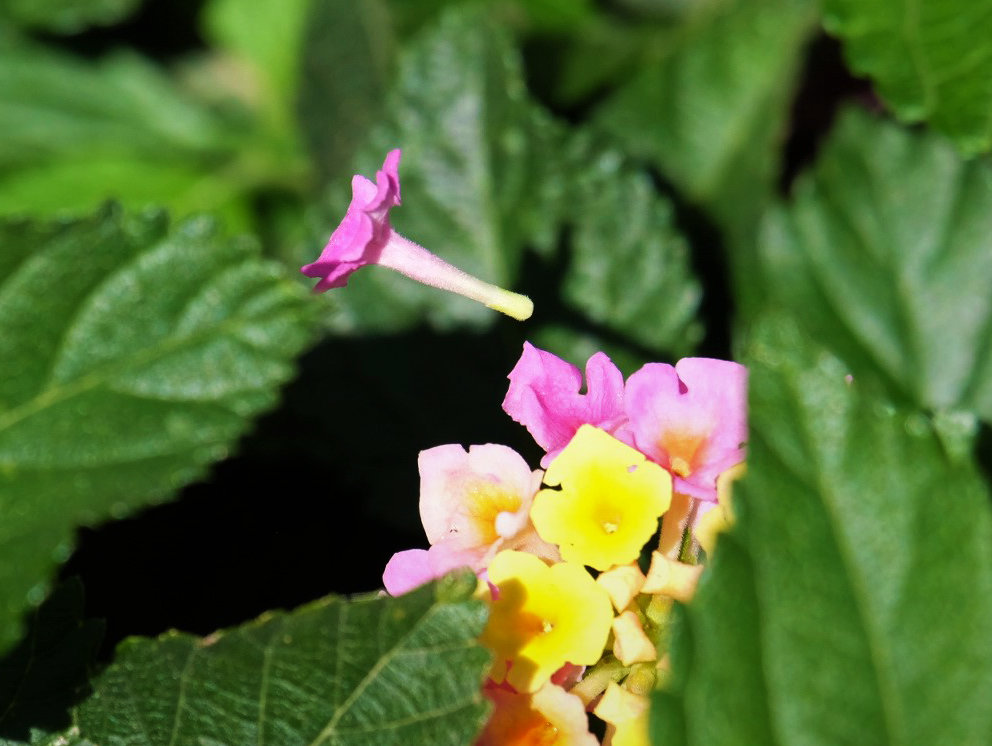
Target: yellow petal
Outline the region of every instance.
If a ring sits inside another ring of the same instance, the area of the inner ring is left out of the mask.
[[[699,519],[693,529],[693,534],[708,556],[712,555],[719,534],[729,529],[734,524],[734,516],[732,506],[732,484],[746,472],[746,464],[741,462],[720,474],[717,480],[718,506],[710,510]]]
[[[657,660],[657,652],[654,646],[645,633],[637,615],[632,611],[626,611],[614,619],[612,627],[614,635],[614,642],[613,651],[617,658],[625,666],[629,666],[634,663]]]
[[[592,665],[599,660],[609,635],[613,614],[609,596],[582,566],[566,563],[549,566],[532,554],[509,550],[497,554],[489,565],[489,579],[499,591],[480,641],[496,654],[491,676],[498,682],[504,679],[519,691],[532,692],[541,687],[555,671],[567,662],[579,665]]]
[[[600,574],[595,581],[607,591],[616,610],[621,611],[627,607],[633,599],[640,591],[646,578],[635,563],[616,567]]]
[[[686,603],[693,596],[698,579],[703,569],[703,565],[690,565],[673,560],[658,552],[654,552],[647,576],[641,592],[651,594],[661,594]]]
[[[648,719],[649,701],[646,696],[631,693],[612,681],[594,711],[595,715],[609,724],[604,746],[650,746],[648,735]]]
[[[671,476],[666,470],[647,460],[644,455],[596,427],[583,425],[562,452],[550,465],[545,475],[546,485],[561,486],[561,490],[541,490],[535,498],[531,511],[533,524],[543,539],[559,546],[563,559],[605,571],[615,565],[629,564],[637,559],[643,546],[656,531],[658,519],[671,503]]]

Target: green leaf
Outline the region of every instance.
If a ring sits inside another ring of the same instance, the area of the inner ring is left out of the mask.
[[[288,129],[293,127],[293,110],[299,87],[301,60],[308,14],[312,5],[321,7],[330,3],[314,3],[309,0],[282,0],[278,2],[259,2],[252,0],[209,0],[202,12],[201,23],[205,37],[215,45],[245,61],[251,66],[251,79],[260,89],[256,93],[266,114],[277,128]]]
[[[659,710],[681,703],[687,744],[920,744],[984,744],[992,730],[992,648],[992,515],[987,491],[972,461],[949,458],[928,420],[867,396],[857,379],[848,384],[845,364],[812,343],[807,333],[785,317],[772,317],[757,328],[749,345],[751,430],[747,477],[735,488],[734,507],[739,522],[728,538],[721,538],[688,613],[691,653],[683,679]]]
[[[70,580],[58,587],[32,615],[28,634],[22,642],[0,661],[0,744],[7,746],[24,743],[45,743],[50,736],[70,726],[70,709],[87,691],[87,675],[101,638],[103,625],[97,621],[83,621],[83,590],[78,580]]]
[[[514,285],[525,244],[549,250],[557,234],[566,189],[560,127],[528,98],[522,76],[520,59],[506,31],[480,9],[455,6],[413,41],[401,57],[399,79],[389,98],[381,122],[371,132],[357,158],[355,172],[373,175],[389,149],[403,146],[400,170],[404,206],[391,212],[390,219],[397,231],[471,274],[505,288]],[[461,323],[491,324],[495,313],[476,303],[427,288],[375,266],[354,275],[346,289],[334,292],[333,299],[340,307],[333,321],[336,329],[346,332],[364,328],[397,329],[413,324],[424,316],[442,328]],[[333,186],[333,203],[325,223],[327,236],[344,213],[350,192],[344,181]]]
[[[576,199],[571,203],[573,226],[570,261],[563,287],[563,295],[567,302],[597,323],[651,350],[664,351],[673,358],[689,354],[702,335],[702,326],[695,316],[702,291],[689,266],[687,243],[676,230],[671,204],[657,194],[649,178],[624,165],[622,156],[615,151],[605,151],[582,158],[583,166],[576,174]]]
[[[134,54],[117,53],[95,64],[34,46],[0,39],[0,160],[0,214],[19,213],[37,215],[91,211],[108,198],[119,197],[128,206],[143,207],[151,203],[162,203],[179,213],[208,209],[226,209],[228,217],[244,216],[238,197],[268,168],[257,153],[240,154],[247,137],[244,129],[180,92],[162,72]]]
[[[754,239],[760,215],[771,197],[778,168],[778,149],[787,117],[792,87],[799,71],[801,51],[815,24],[817,3],[807,0],[726,0],[693,17],[684,30],[681,43],[667,47],[661,60],[645,67],[601,106],[595,120],[636,156],[650,159],[684,196],[705,209],[725,232],[739,303],[745,311],[760,303],[760,290],[750,281],[755,252]]]
[[[247,625],[200,639],[173,632],[156,640],[132,639],[119,646],[115,662],[94,682],[95,694],[78,710],[77,721],[81,735],[97,743],[186,744],[336,744],[380,746],[418,744],[469,745],[482,727],[489,708],[480,688],[489,664],[489,654],[476,640],[486,621],[485,604],[471,598],[477,581],[473,575],[450,576],[397,599],[372,594],[349,601],[332,597],[287,614],[271,614]]]
[[[872,77],[883,98],[901,120],[909,122],[926,121],[939,131],[952,138],[961,150],[969,154],[987,151],[992,147],[992,13],[986,3],[957,0],[906,3],[893,0],[825,0],[824,25],[828,31],[843,40],[846,60],[857,74]]]
[[[79,32],[91,25],[110,25],[122,20],[133,13],[140,4],[142,0],[0,0],[0,17],[6,16],[18,24],[54,32],[68,34]]]
[[[396,44],[388,11],[381,0],[327,0],[314,4],[308,20],[303,50],[301,95],[299,101],[300,122],[309,144],[315,166],[325,181],[346,171],[368,131],[381,116],[387,91],[394,74]]]
[[[791,204],[777,208],[768,217],[761,243],[767,283],[778,303],[799,313],[814,335],[847,361],[855,377],[885,381],[891,395],[924,407],[970,409],[992,419],[992,235],[992,167],[987,161],[964,162],[946,140],[932,134],[912,133],[853,110],[842,117],[813,171],[797,181]]]
[[[222,239],[212,219],[192,218],[169,230],[163,213],[128,215],[109,207],[90,219],[47,224],[18,221],[0,222],[0,356],[5,372],[0,378],[0,544],[0,651],[19,636],[18,616],[28,603],[41,601],[51,569],[69,553],[73,529],[161,499],[203,473],[205,465],[225,456],[252,416],[275,403],[277,386],[293,375],[292,359],[310,340],[314,307],[300,288],[274,265],[260,261],[252,241]]]

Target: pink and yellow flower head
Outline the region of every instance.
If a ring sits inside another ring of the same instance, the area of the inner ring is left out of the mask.
[[[374,183],[357,173],[352,180],[352,199],[345,216],[334,231],[318,259],[300,269],[306,276],[320,278],[314,289],[319,292],[346,285],[349,275],[361,267],[376,264],[393,269],[419,282],[465,296],[520,320],[528,319],[534,308],[529,298],[484,282],[458,269],[393,230],[389,220],[389,210],[400,204],[400,185],[398,172],[401,150],[395,149],[388,153]]]
[[[627,429],[634,447],[673,473],[675,491],[709,501],[717,500],[716,480],[721,473],[744,460],[744,445],[747,439],[746,416],[746,368],[734,362],[704,358],[684,358],[674,366],[658,363],[648,363],[628,378],[625,393],[625,407],[628,419]]]
[[[611,628],[613,613],[609,596],[582,566],[565,561],[551,566],[532,554],[509,550],[498,553],[489,565],[489,582],[497,588],[489,620],[480,640],[496,655],[491,677],[498,683],[505,681],[520,692],[536,692],[565,662],[587,666],[596,663],[602,655]]]
[[[588,361],[586,367],[586,394],[579,393],[582,386],[582,375],[576,367],[525,341],[521,357],[509,375],[510,385],[502,407],[515,421],[525,426],[537,442],[547,453],[540,464],[546,467],[568,443],[581,425],[590,423],[610,433],[625,420],[623,405],[624,384],[622,374],[604,353],[596,353]]]
[[[494,444],[473,445],[466,451],[461,445],[449,444],[422,451],[418,461],[421,480],[420,514],[431,549],[398,552],[390,561],[384,574],[385,588],[395,596],[457,567],[468,566],[478,572],[485,570],[491,558],[503,548],[522,549],[551,560],[559,559],[557,550],[539,538],[530,521],[529,514],[534,494],[540,486],[542,471],[532,471],[521,456],[508,447]]]
[[[543,489],[535,498],[531,516],[538,533],[544,540],[558,545],[563,559],[603,571],[635,561],[646,543],[657,530],[658,520],[671,502],[672,480],[668,472],[646,459],[644,455],[601,430],[590,425],[582,425],[565,449],[550,464],[544,479],[545,483],[561,490]]]

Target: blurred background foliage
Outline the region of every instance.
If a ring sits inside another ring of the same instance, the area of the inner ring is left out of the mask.
[[[581,366],[593,350],[606,350],[627,375],[648,360],[739,354],[753,322],[774,305],[800,314],[864,382],[897,402],[938,411],[941,437],[967,451],[980,425],[959,407],[989,418],[989,308],[974,306],[963,342],[949,340],[941,320],[906,311],[915,296],[938,308],[956,286],[978,295],[988,286],[987,157],[992,135],[992,15],[971,0],[926,5],[911,38],[893,34],[892,2],[792,0],[0,0],[0,208],[5,246],[34,246],[71,283],[71,261],[89,262],[104,235],[125,235],[137,253],[173,236],[148,208],[164,208],[196,246],[227,246],[218,233],[254,235],[253,252],[274,262],[249,270],[270,278],[294,321],[272,328],[256,311],[230,310],[283,357],[258,362],[259,395],[225,392],[240,421],[195,441],[196,455],[148,487],[118,479],[103,498],[72,507],[41,551],[29,598],[35,604],[59,578],[81,577],[87,616],[106,619],[102,658],[127,634],[153,635],[173,627],[199,634],[322,596],[376,588],[391,552],[423,543],[417,512],[417,451],[443,443],[506,442],[537,463],[534,444],[499,410],[509,372],[526,338]],[[403,205],[390,216],[400,232],[475,275],[533,296],[537,312],[524,326],[374,267],[354,275],[347,288],[302,303],[308,282],[295,271],[316,256],[348,205],[352,173],[372,174],[389,148],[402,147]],[[925,262],[891,249],[921,234],[923,223],[949,226],[948,245],[967,244],[966,257],[936,281]],[[928,183],[967,195],[957,224],[925,198]],[[955,372],[947,381],[928,353],[939,347]],[[869,203],[895,221],[875,224],[860,212]],[[892,120],[927,123],[941,135],[897,126]],[[68,304],[53,315],[53,326],[74,324]],[[249,427],[251,414],[272,407],[282,381],[281,404]],[[76,585],[54,600],[79,607]],[[24,629],[7,627],[0,642],[14,643]],[[890,170],[873,166],[876,149],[894,164]],[[25,537],[12,532],[0,545],[16,549]],[[294,377],[290,360],[307,345]]]

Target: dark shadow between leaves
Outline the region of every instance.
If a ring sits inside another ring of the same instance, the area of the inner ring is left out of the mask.
[[[88,675],[103,633],[103,622],[83,619],[84,602],[82,585],[77,579],[69,579],[54,590],[42,605],[29,615],[26,634],[22,641],[0,660],[0,740],[29,741],[32,728],[50,733],[63,730],[70,725],[70,709],[89,693]]]

